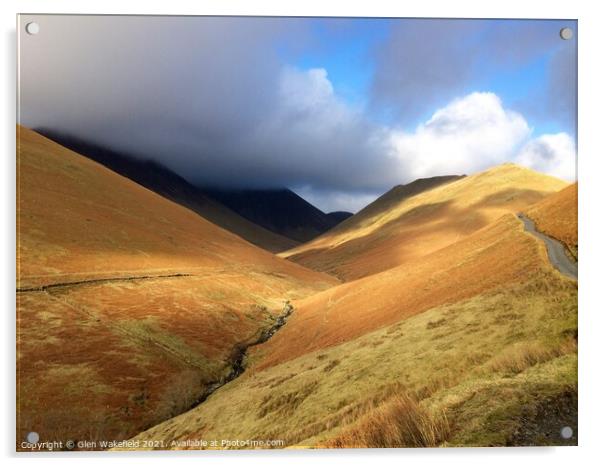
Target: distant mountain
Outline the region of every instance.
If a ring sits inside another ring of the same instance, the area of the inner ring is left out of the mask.
[[[336,212],[331,212],[327,214],[328,218],[333,219],[331,220],[337,223],[337,224],[342,222],[353,215],[352,213],[343,211],[334,211]]]
[[[417,180],[406,185],[396,186],[349,219],[312,241],[280,254],[313,269],[327,272],[345,280],[352,280],[374,274],[403,264],[454,243],[491,223],[505,213],[515,213],[539,201],[549,194],[564,188],[568,184],[560,180],[513,164],[506,164],[469,176],[443,176]]]
[[[326,214],[305,200],[289,189],[284,188],[268,190],[254,190],[248,189],[238,190],[204,189],[209,196],[231,209],[243,217],[273,232],[300,242],[306,242],[329,230],[353,214],[346,212],[335,212]]]
[[[253,244],[273,252],[279,252],[295,246],[298,242],[266,229],[241,216],[204,193],[203,191],[166,167],[155,161],[141,159],[115,151],[70,135],[43,128],[35,131],[65,147],[91,159],[170,200],[186,207],[213,223],[240,236]]]

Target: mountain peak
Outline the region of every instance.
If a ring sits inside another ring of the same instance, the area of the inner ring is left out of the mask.
[[[207,196],[226,206],[248,220],[278,234],[294,240],[303,242],[311,240],[330,229],[347,217],[337,214],[333,215],[325,213],[288,188],[264,189],[221,189],[203,189]]]

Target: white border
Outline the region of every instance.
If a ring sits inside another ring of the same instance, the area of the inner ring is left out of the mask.
[[[565,466],[593,462],[601,457],[597,437],[602,416],[599,399],[602,395],[600,367],[596,357],[601,354],[602,308],[597,290],[602,260],[596,239],[602,238],[600,215],[602,196],[602,151],[600,145],[602,130],[600,88],[602,81],[601,67],[596,48],[602,43],[600,20],[593,1],[557,0],[538,1],[508,0],[494,2],[463,0],[426,0],[398,2],[392,0],[348,1],[218,0],[193,1],[177,0],[149,0],[126,3],[122,0],[5,0],[0,3],[2,11],[2,100],[4,104],[0,129],[4,146],[1,175],[3,225],[1,232],[3,237],[0,261],[3,273],[1,284],[4,300],[4,382],[2,386],[3,419],[0,436],[3,453],[14,462],[14,384],[15,352],[14,348],[15,224],[15,55],[16,43],[15,28],[17,13],[190,14],[332,16],[474,17],[489,18],[559,18],[579,20],[579,182],[580,235],[579,372],[579,448],[461,449],[446,450],[255,452],[128,454],[67,454],[44,455],[44,459],[62,462],[68,459],[88,463],[141,461],[152,464],[162,464],[173,457],[186,462],[213,461],[228,465],[243,462],[251,466],[285,462],[290,466],[316,462],[364,464],[368,458],[383,464],[409,463],[459,465],[483,464],[500,465],[533,463]],[[28,464],[43,457],[39,455],[19,455],[22,464]]]

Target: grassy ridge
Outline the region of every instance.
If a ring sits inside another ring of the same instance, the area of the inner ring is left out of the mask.
[[[413,183],[430,189],[418,190],[396,188],[375,201],[356,215],[329,232],[312,241],[280,254],[285,257],[316,270],[326,271],[348,281],[378,273],[417,259],[456,242],[495,221],[506,213],[515,213],[541,200],[547,195],[563,188],[568,184],[561,180],[512,164],[504,164],[479,173],[455,180],[445,178],[445,184],[436,178]]]

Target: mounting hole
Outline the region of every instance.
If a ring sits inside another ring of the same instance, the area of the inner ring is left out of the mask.
[[[567,439],[569,439],[573,437],[573,431],[571,427],[567,426],[566,426],[562,428],[560,433],[562,438]]]
[[[31,35],[35,35],[39,33],[40,28],[38,23],[34,22],[29,22],[31,23],[27,23],[25,27],[26,32]]]
[[[565,27],[560,30],[560,37],[564,40],[568,40],[572,39],[573,35],[573,31],[571,28]]]
[[[38,443],[40,438],[38,433],[34,431],[30,432],[29,432],[26,437],[27,442],[34,444]]]

